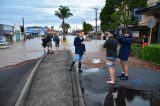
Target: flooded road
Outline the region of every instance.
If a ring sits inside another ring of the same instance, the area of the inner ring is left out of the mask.
[[[6,49],[0,49],[0,68],[3,67],[10,65],[13,65],[18,63],[21,62],[28,60],[37,58],[42,56],[43,54],[43,49],[41,45],[41,38],[33,38],[35,39],[25,40],[27,41],[22,41],[11,44],[10,43],[10,47]]]
[[[11,44],[10,43],[10,47],[6,49],[0,49],[0,68],[10,65],[13,65],[18,63],[21,62],[28,60],[33,59],[40,57],[44,54],[42,46],[42,42],[40,37],[38,38],[39,37],[32,39],[29,40],[28,38],[26,41],[15,42]],[[98,40],[93,40],[91,41],[87,41],[86,43],[87,53],[86,55],[90,53],[91,52],[96,52],[101,50],[102,48],[98,45],[102,45],[104,43]],[[60,49],[68,49],[72,51],[74,54],[74,47],[73,43],[75,36],[67,36],[67,42],[63,43],[61,38]],[[53,48],[54,50],[54,42],[52,42]],[[59,37],[62,38],[62,36]]]

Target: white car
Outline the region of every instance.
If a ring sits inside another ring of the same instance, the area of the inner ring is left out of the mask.
[[[3,40],[0,40],[0,49],[8,48],[9,47],[8,43]]]

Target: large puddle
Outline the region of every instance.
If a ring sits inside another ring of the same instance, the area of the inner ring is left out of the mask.
[[[160,90],[154,90],[154,86],[152,87],[153,89],[145,89],[145,85],[147,87],[150,82],[148,82],[144,79],[147,77],[137,80],[138,79],[132,80],[132,79],[128,81],[124,82],[117,81],[117,84],[115,85],[110,85],[106,84],[106,80],[108,76],[108,74],[105,69],[91,68],[89,69],[83,69],[83,73],[80,76],[81,82],[81,86],[83,93],[84,98],[86,106],[160,106]],[[142,84],[141,80],[145,81],[147,83]],[[126,85],[124,84],[125,82],[126,84]],[[123,86],[121,85],[122,83],[123,85]],[[135,82],[137,83],[132,83]],[[144,91],[143,89],[144,87]]]

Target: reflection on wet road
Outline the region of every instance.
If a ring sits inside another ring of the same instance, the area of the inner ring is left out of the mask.
[[[83,73],[80,74],[81,85],[83,92],[84,97],[86,106],[160,106],[160,93],[159,89],[160,87],[159,82],[155,82],[158,78],[160,80],[159,76],[160,74],[156,72],[151,75],[155,76],[150,78],[151,79],[146,78],[149,77],[151,74],[150,75],[150,70],[147,70],[139,68],[138,72],[142,74],[138,76],[136,71],[136,69],[134,73],[134,67],[130,70],[133,71],[129,73],[133,75],[131,75],[129,80],[127,81],[121,81],[117,79],[116,81],[116,85],[110,85],[106,83],[107,78],[109,77],[107,72],[106,69],[92,68],[87,68],[83,69]],[[120,73],[119,66],[117,66],[117,74]],[[146,74],[147,75],[143,75],[144,71]],[[154,85],[151,83],[155,81]],[[158,88],[157,86],[158,84]]]

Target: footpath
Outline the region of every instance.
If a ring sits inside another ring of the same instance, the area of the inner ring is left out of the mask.
[[[68,71],[72,57],[71,52],[68,50],[62,50],[58,51],[53,54],[48,54],[42,57],[41,59],[37,64],[31,73],[21,93],[16,104],[16,106],[84,106],[84,102],[83,97],[81,93],[77,72],[75,69],[71,72]]]

